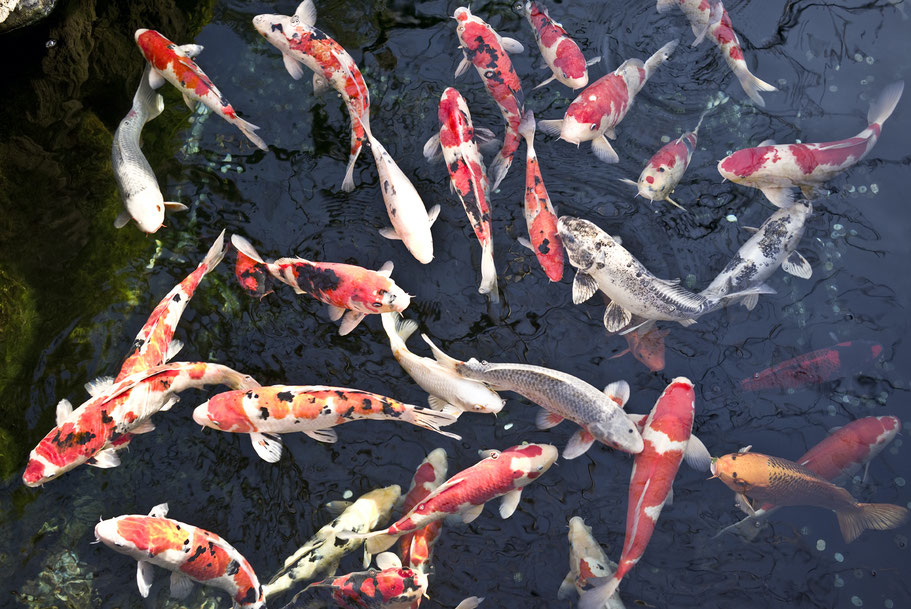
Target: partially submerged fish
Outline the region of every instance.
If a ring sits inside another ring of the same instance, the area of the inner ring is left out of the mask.
[[[447,454],[443,448],[437,448],[430,452],[417,468],[408,491],[405,495],[401,508],[402,513],[408,513],[422,502],[446,480],[448,468]],[[441,532],[443,521],[434,521],[418,531],[405,535],[399,539],[400,554],[403,564],[416,571],[427,574],[431,572],[431,560],[433,547]]]
[[[653,372],[657,372],[663,370],[665,366],[665,345],[664,340],[671,331],[667,329],[659,330],[655,327],[648,329],[640,328],[623,335],[627,342],[629,348],[609,358],[612,359],[620,357],[628,352],[632,354],[635,359],[642,363]]]
[[[137,559],[137,582],[142,598],[148,597],[154,576],[153,565],[171,571],[170,584],[170,597],[182,600],[188,595],[194,582],[224,590],[232,597],[234,609],[257,609],[266,607],[264,592],[251,565],[232,545],[217,535],[195,526],[167,518],[168,504],[164,503],[154,507],[148,515],[126,515],[99,522],[94,529],[96,539],[115,551]]]
[[[587,526],[581,517],[575,516],[570,519],[568,535],[570,548],[570,569],[563,581],[558,591],[558,599],[563,600],[570,598],[574,591],[580,596],[586,591],[593,588],[593,581],[607,581],[612,577],[617,568],[617,564],[609,559],[591,533],[591,527]],[[603,606],[604,609],[625,609],[625,605],[620,597],[619,593],[615,591]]]
[[[587,86],[589,77],[586,67],[600,61],[600,56],[587,61],[576,43],[561,25],[552,19],[543,3],[531,0],[523,4],[519,1],[518,6],[522,7],[522,12],[532,27],[539,50],[545,62],[552,73],[552,76],[534,88],[542,87],[555,79],[574,90]]]
[[[790,207],[794,201],[793,187],[798,187],[807,199],[819,198],[822,184],[854,165],[867,156],[879,139],[883,124],[892,114],[902,95],[904,82],[898,81],[887,86],[876,100],[872,103],[867,116],[868,126],[854,137],[842,140],[820,143],[776,145],[771,139],[761,143],[758,147],[739,150],[719,161],[717,167],[723,178],[742,185],[760,189],[769,201],[779,207]]]
[[[774,365],[740,381],[741,388],[746,391],[753,391],[769,389],[796,389],[814,385],[857,373],[879,357],[882,352],[882,346],[878,343],[862,340],[853,340],[809,352]]]
[[[245,391],[229,391],[214,396],[194,410],[193,419],[197,424],[225,432],[249,434],[254,450],[266,462],[278,462],[282,452],[282,440],[280,434],[301,432],[320,442],[334,443],[339,439],[332,427],[352,421],[364,419],[385,420],[400,420],[457,439],[462,437],[439,429],[455,422],[457,418],[450,414],[417,407],[381,395],[359,390],[325,386],[297,386],[276,385]]]
[[[329,588],[334,602],[342,609],[417,609],[427,587],[427,575],[403,566],[399,558],[390,552],[384,552],[376,557],[377,568],[381,569],[350,573],[310,584],[307,588]]]

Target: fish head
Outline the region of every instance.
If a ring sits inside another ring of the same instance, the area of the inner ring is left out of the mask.
[[[607,417],[602,420],[588,425],[587,429],[596,440],[615,449],[632,454],[640,454],[644,448],[644,443],[642,437],[635,424],[620,410],[619,416]]]
[[[56,466],[37,456],[33,450],[22,477],[24,485],[31,487],[37,487],[57,477],[69,469]]]
[[[222,431],[248,432],[255,431],[244,411],[244,403],[249,400],[258,400],[254,390],[246,391],[229,391],[214,396],[204,403],[196,407],[193,412],[193,420],[199,425]]]
[[[22,477],[24,484],[30,487],[36,487],[56,478],[89,460],[89,456],[75,452],[71,449],[67,451],[46,437],[38,446],[30,452],[30,457]],[[59,427],[51,431],[48,436],[54,436],[60,433]]]
[[[497,458],[503,460],[511,470],[513,481],[513,488],[520,488],[530,483],[548,470],[558,457],[558,450],[555,446],[547,444],[525,444],[512,447],[500,453]]]
[[[282,51],[290,49],[288,39],[293,35],[294,27],[293,22],[297,17],[274,14],[261,14],[254,17],[252,21],[254,27],[260,35],[264,37],[270,44]]]
[[[380,290],[380,299],[374,302],[374,307],[378,304],[383,308],[384,312],[392,311],[401,312],[405,310],[410,304],[411,295],[407,293],[400,287],[392,281],[390,288],[384,290]]]
[[[582,120],[578,113],[573,113],[575,101],[567,111],[563,119],[559,138],[578,147],[583,142],[592,140],[601,135],[601,121],[595,122],[590,122],[586,120]]]
[[[127,211],[135,222],[140,230],[148,234],[154,233],[164,225],[165,207],[161,192],[155,188],[147,188],[134,194],[125,200],[124,204]]]
[[[123,551],[120,549],[127,549],[131,544],[125,540],[118,530],[118,522],[121,518],[114,518],[106,520],[102,520],[95,525],[94,532],[96,540],[118,551]]]
[[[719,161],[717,165],[718,171],[723,178],[739,184],[750,185],[760,182],[765,174],[764,167],[771,162],[773,167],[779,157],[775,146],[759,146],[761,147],[747,148],[736,151]]]
[[[667,168],[663,165],[648,165],[642,172],[637,182],[638,194],[643,197],[652,201],[659,201],[663,200],[670,195],[673,190],[674,183],[668,179]]]
[[[590,269],[596,263],[596,257],[600,256],[612,248],[619,245],[609,234],[602,230],[590,221],[569,216],[561,216],[558,221],[558,231],[572,266],[583,271]]]
[[[712,459],[710,467],[712,477],[720,479],[732,490],[739,493],[746,493],[755,486],[753,481],[754,475],[754,453],[733,453]]]
[[[471,405],[471,411],[479,413],[498,414],[503,408],[506,402],[495,392],[482,383],[478,383],[472,387],[470,391],[464,396]]]
[[[457,7],[454,12],[452,18],[457,21],[460,25],[465,23],[473,17],[473,15],[468,7]]]

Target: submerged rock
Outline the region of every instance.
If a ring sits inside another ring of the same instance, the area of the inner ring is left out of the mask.
[[[5,32],[36,23],[49,15],[56,5],[56,0],[5,0],[0,3],[0,33]]]

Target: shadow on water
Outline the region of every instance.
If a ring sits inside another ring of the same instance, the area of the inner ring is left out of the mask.
[[[220,533],[238,547],[264,580],[329,517],[320,504],[388,484],[407,485],[414,467],[433,446],[447,448],[452,473],[476,462],[476,450],[534,440],[564,446],[572,431],[567,424],[543,432],[534,429],[535,408],[513,394],[499,418],[466,415],[455,427],[462,443],[397,423],[354,423],[340,428],[336,446],[289,435],[284,458],[273,466],[258,460],[245,437],[198,430],[188,413],[210,393],[188,391],[172,412],[156,417],[157,431],[137,439],[117,469],[79,468],[39,490],[24,488],[19,478],[30,448],[51,428],[58,399],[84,400],[83,382],[114,371],[155,303],[194,267],[222,228],[246,235],[265,256],[297,255],[376,268],[391,258],[396,281],[415,297],[409,314],[452,356],[533,363],[565,370],[598,386],[625,377],[633,388],[630,411],[647,412],[671,377],[688,375],[697,385],[696,432],[716,456],[750,443],[759,451],[795,459],[834,427],[871,413],[905,416],[911,358],[906,345],[911,290],[905,199],[911,112],[901,103],[872,155],[830,183],[831,196],[819,202],[799,249],[814,267],[812,280],[773,275],[777,295],[763,296],[754,312],[736,306],[704,318],[691,328],[668,325],[666,370],[653,374],[629,356],[610,361],[626,341],[603,334],[601,300],[573,306],[569,266],[560,285],[551,284],[516,239],[523,235],[524,147],[492,202],[496,258],[503,302],[491,307],[477,291],[480,251],[441,166],[425,164],[420,149],[437,128],[437,102],[444,87],[456,84],[469,102],[474,122],[502,134],[503,120],[473,71],[453,80],[459,58],[450,2],[319,2],[317,24],[353,54],[372,92],[371,128],[412,179],[428,206],[441,202],[433,262],[425,267],[376,232],[388,224],[370,154],[362,154],[355,171],[355,192],[339,192],[348,154],[349,118],[334,92],[316,98],[308,78],[292,81],[278,55],[249,25],[259,12],[292,13],[295,3],[174,1],[117,3],[70,0],[37,26],[0,37],[2,54],[21,59],[6,66],[4,109],[0,125],[0,345],[0,474],[0,562],[16,566],[0,575],[8,605],[23,607],[225,606],[226,596],[197,586],[185,602],[168,601],[165,572],[158,570],[148,605],[136,592],[133,561],[90,543],[97,518],[141,512],[168,500],[172,516]],[[908,77],[908,22],[895,2],[793,3],[731,2],[728,8],[753,72],[779,87],[762,110],[751,105],[711,44],[691,48],[692,34],[680,11],[659,15],[648,1],[617,7],[591,2],[551,3],[551,13],[579,38],[587,57],[608,51],[593,76],[679,37],[682,45],[644,88],[617,134],[618,165],[601,165],[589,149],[538,136],[535,147],[557,213],[584,216],[613,233],[654,273],[694,288],[706,285],[772,208],[757,191],[720,181],[714,164],[729,152],[772,137],[780,142],[838,140],[861,131],[869,103],[888,82]],[[740,516],[726,487],[683,468],[644,558],[620,588],[628,607],[903,607],[911,604],[908,529],[867,533],[849,547],[842,541],[833,516],[814,507],[782,509],[752,543],[712,535]],[[493,607],[553,607],[566,567],[568,517],[582,515],[615,560],[623,542],[630,459],[598,445],[580,459],[563,462],[527,491],[514,517],[502,522],[490,508],[468,527],[449,526],[437,547],[430,605],[453,607],[467,594],[487,595]],[[244,295],[231,275],[232,255],[204,281],[176,331],[186,358],[222,362],[269,384],[329,384],[371,390],[421,405],[427,398],[393,360],[378,319],[367,319],[353,334],[340,338],[323,305],[282,288],[258,302]],[[166,195],[191,207],[152,237],[111,227],[120,207],[109,163],[112,132],[127,111],[143,65],[131,35],[137,27],[155,27],[177,42],[204,44],[199,62],[243,117],[258,125],[271,151],[260,152],[224,120],[188,111],[173,88],[163,88],[167,109],[143,131],[144,148]],[[851,339],[878,341],[885,351],[864,373],[802,390],[743,393],[738,380],[795,355]],[[674,196],[690,213],[635,198],[617,178],[635,178],[655,149],[693,127],[707,100],[720,90],[731,98],[706,117],[691,166]],[[473,4],[471,10],[528,49],[513,59],[537,118],[558,118],[574,95],[559,84],[531,91],[545,77],[530,30],[506,2]],[[901,436],[871,466],[869,481],[846,486],[859,500],[907,504],[910,473]],[[418,339],[410,348],[429,355]]]

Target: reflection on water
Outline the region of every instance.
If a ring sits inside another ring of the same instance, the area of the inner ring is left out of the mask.
[[[31,162],[3,163],[5,182],[35,182],[34,193],[16,189],[14,253],[0,252],[10,291],[33,303],[16,324],[24,333],[2,386],[6,415],[0,440],[12,470],[0,494],[0,560],[9,565],[0,582],[14,606],[141,607],[132,563],[91,542],[98,517],[141,512],[168,500],[172,516],[220,533],[245,555],[264,580],[327,520],[320,504],[389,484],[406,485],[419,461],[436,445],[448,449],[452,472],[476,463],[476,450],[529,441],[564,445],[573,429],[535,430],[535,409],[513,394],[499,418],[467,414],[453,429],[465,438],[460,443],[408,426],[356,423],[341,427],[335,446],[290,435],[282,461],[271,466],[257,459],[245,437],[199,430],[188,415],[208,394],[192,391],[156,421],[157,431],[138,438],[116,469],[79,468],[39,490],[26,489],[19,479],[29,449],[53,426],[54,404],[63,397],[82,402],[84,381],[114,370],[158,300],[198,262],[222,227],[245,235],[271,255],[297,255],[376,268],[392,258],[397,282],[415,298],[409,314],[453,357],[523,362],[562,369],[599,386],[623,377],[633,388],[629,411],[646,413],[671,377],[688,375],[697,385],[696,431],[715,456],[751,443],[757,451],[795,459],[837,426],[866,415],[905,415],[911,359],[905,343],[910,295],[904,188],[909,160],[903,137],[911,128],[907,102],[900,104],[872,155],[828,184],[832,195],[817,203],[800,248],[814,268],[809,282],[778,272],[769,280],[779,293],[762,297],[752,313],[738,306],[705,317],[689,329],[667,324],[666,369],[655,374],[631,357],[610,360],[627,342],[603,334],[601,301],[572,305],[570,273],[553,285],[516,239],[523,235],[524,168],[518,159],[492,200],[495,250],[503,301],[494,307],[476,291],[479,250],[442,166],[425,164],[420,149],[437,128],[436,107],[442,88],[456,83],[470,105],[474,123],[502,133],[502,117],[473,72],[453,81],[459,58],[450,2],[318,3],[318,26],[347,47],[372,89],[372,128],[429,204],[444,205],[435,226],[435,260],[425,267],[376,232],[388,223],[372,161],[359,160],[352,194],[337,191],[348,155],[349,118],[335,92],[315,97],[309,79],[291,80],[277,52],[254,32],[249,19],[262,12],[293,12],[294,3],[232,2],[193,11],[203,29],[190,39],[176,24],[186,3],[168,3],[169,13],[140,12],[109,27],[128,48],[136,26],[157,27],[176,41],[206,46],[197,61],[271,147],[260,153],[226,122],[186,110],[175,90],[163,89],[168,109],[143,131],[145,149],[167,196],[191,207],[150,238],[108,228],[119,209],[106,168],[111,133],[126,110],[143,63],[137,51],[115,66],[93,51],[81,87],[59,87],[59,101],[40,108],[39,124],[3,126]],[[603,165],[587,150],[538,136],[535,148],[557,213],[581,216],[616,234],[654,274],[703,288],[772,210],[758,191],[721,182],[714,163],[732,151],[764,140],[817,142],[850,137],[864,128],[868,104],[888,82],[908,77],[909,40],[901,4],[732,2],[728,8],[753,73],[779,87],[759,110],[751,104],[711,43],[689,48],[692,34],[680,11],[660,15],[644,0],[620,10],[599,2],[552,3],[551,12],[579,41],[586,56],[606,55],[591,71],[596,79],[628,57],[645,57],[673,36],[683,41],[673,57],[651,78],[617,132],[618,165]],[[833,517],[815,508],[783,508],[750,544],[715,532],[741,517],[726,487],[683,468],[644,558],[619,589],[626,602],[659,607],[903,607],[911,603],[908,529],[866,533],[852,545],[844,545]],[[502,522],[491,508],[469,526],[448,526],[437,547],[430,606],[454,606],[469,593],[487,596],[493,607],[553,607],[567,567],[566,523],[581,515],[615,561],[623,543],[630,459],[598,445],[578,460],[562,461],[526,493],[515,516]],[[186,358],[222,362],[268,383],[352,386],[424,405],[426,397],[393,360],[378,319],[369,318],[350,336],[340,337],[321,304],[281,288],[261,301],[245,296],[231,274],[232,257],[201,284],[177,331]],[[884,353],[865,373],[800,390],[740,391],[739,380],[793,356],[848,340],[878,341]],[[637,198],[617,178],[636,177],[654,150],[691,127],[719,89],[731,98],[706,117],[693,160],[674,196],[689,214]],[[537,118],[558,118],[575,94],[557,84],[530,91],[544,77],[528,24],[505,3],[472,5],[472,11],[528,48],[513,59]],[[856,478],[845,487],[859,500],[911,504],[901,436],[873,462],[867,482]],[[75,136],[55,139],[45,130],[67,112],[101,117],[78,125],[100,141],[79,167],[92,179],[53,181]],[[40,70],[55,74],[54,56],[73,44],[58,15],[33,39],[21,35],[22,53],[46,54],[42,65],[13,74],[22,86]],[[226,597],[197,586],[185,602],[166,601],[166,572],[156,572],[155,606],[226,606]],[[354,557],[341,570],[357,569]]]

